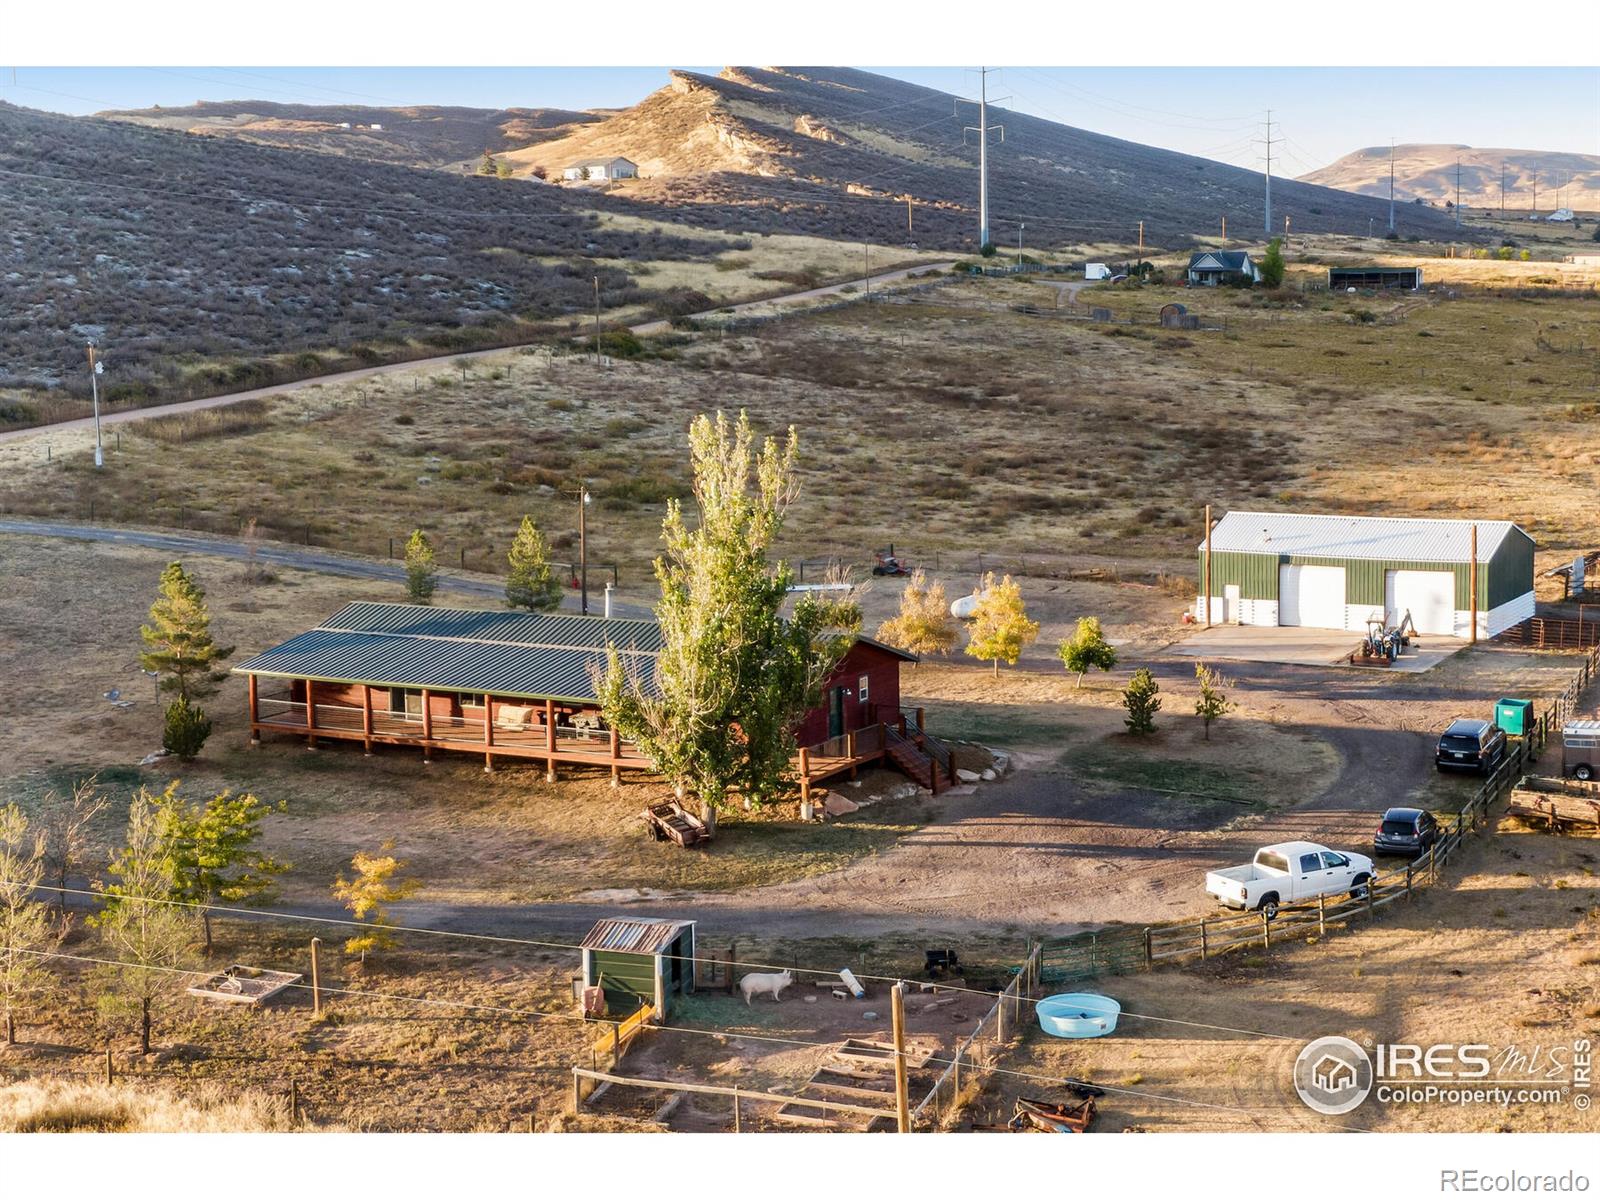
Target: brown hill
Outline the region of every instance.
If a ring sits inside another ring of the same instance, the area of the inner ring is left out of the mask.
[[[1504,171],[1506,209],[1523,215],[1535,208],[1546,214],[1561,206],[1580,211],[1600,211],[1600,156],[1566,152],[1486,148],[1449,144],[1410,144],[1395,146],[1395,196],[1407,204],[1419,198],[1442,207],[1454,203],[1456,192],[1456,164],[1460,162],[1460,193],[1462,206],[1498,210],[1501,204],[1502,167]],[[1359,149],[1320,169],[1300,177],[1300,181],[1388,199],[1390,147]]]
[[[606,113],[547,108],[486,109],[436,106],[385,107],[283,104],[247,100],[199,103],[185,107],[106,111],[97,116],[151,127],[239,139],[269,146],[327,153],[401,165],[440,168],[475,162],[485,150],[497,153],[564,136],[576,128],[602,119]]]
[[[674,70],[669,85],[627,109],[506,155],[521,174],[539,169],[554,179],[572,162],[623,155],[638,164],[642,179],[614,186],[612,195],[678,206],[677,219],[691,219],[695,204],[736,205],[748,227],[768,228],[771,213],[782,213],[793,229],[836,236],[900,240],[906,238],[906,199],[917,211],[914,236],[925,243],[971,248],[976,232],[977,148],[961,129],[976,121],[976,108],[942,92],[859,70],[839,68],[729,67],[716,76]],[[1262,229],[1263,179],[1258,172],[1126,141],[992,106],[991,120],[1005,124],[1005,140],[990,142],[991,231],[996,243],[1008,243],[1025,222],[1029,244],[1130,241],[1144,219],[1147,241],[1174,246],[1217,229],[1224,214],[1236,236],[1250,237]],[[1344,192],[1276,178],[1273,185],[1274,228],[1288,214],[1296,231],[1367,233],[1370,219],[1386,220],[1387,206]],[[1435,211],[1406,213],[1401,236],[1443,234],[1449,222]]]

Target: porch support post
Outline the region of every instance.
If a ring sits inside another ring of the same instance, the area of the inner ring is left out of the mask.
[[[431,762],[430,748],[429,743],[432,739],[431,693],[428,688],[421,688],[421,707],[423,750],[423,760],[425,764]]]
[[[925,708],[919,705],[915,710],[915,719],[916,727],[919,733],[925,732]]]
[[[854,781],[858,776],[858,769],[855,761],[857,756],[857,741],[855,731],[848,731],[846,735],[846,744],[847,756],[850,761],[850,778]]]
[[[371,756],[373,748],[373,736],[374,720],[372,700],[372,687],[364,683],[362,688],[363,698],[363,739],[365,756]]]
[[[258,725],[259,719],[258,684],[258,678],[255,674],[251,674],[247,676],[248,686],[248,706],[250,726],[250,742],[252,746],[259,745],[260,741]]]
[[[555,708],[553,699],[547,698],[545,702],[545,723],[547,758],[547,766],[546,781],[552,783],[557,781],[557,774],[555,753],[556,746]]]
[[[810,759],[808,747],[799,747],[799,766],[801,793],[802,801],[810,802]]]
[[[313,749],[317,746],[316,730],[317,726],[316,717],[316,705],[314,689],[315,684],[313,680],[305,679],[305,703],[307,726],[308,747]]]
[[[483,712],[485,755],[485,772],[490,774],[493,770],[493,758],[492,751],[494,744],[492,706],[492,697],[486,693],[483,698],[484,703]]]
[[[611,786],[616,787],[621,785],[620,768],[621,754],[620,735],[617,729],[613,726],[610,730],[611,780]]]

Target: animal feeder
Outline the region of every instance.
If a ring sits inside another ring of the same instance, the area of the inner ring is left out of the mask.
[[[303,975],[236,964],[187,989],[188,993],[202,998],[227,1002],[260,1005],[288,988],[301,982]]]

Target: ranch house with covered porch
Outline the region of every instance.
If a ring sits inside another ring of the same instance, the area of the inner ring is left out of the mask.
[[[424,762],[443,751],[482,755],[486,771],[505,758],[540,761],[553,782],[562,764],[607,769],[616,784],[625,770],[653,770],[651,758],[604,721],[592,674],[603,667],[608,646],[615,646],[626,667],[649,680],[662,642],[655,621],[359,602],[348,605],[318,626],[239,664],[233,671],[246,677],[252,745],[268,733],[303,737],[311,748],[323,740],[359,741],[369,756],[379,747],[419,748]],[[922,711],[906,712],[900,708],[899,667],[916,656],[860,636],[823,686],[823,702],[797,725],[797,773],[804,796],[812,783],[883,762],[936,791],[955,780],[948,751],[922,729]]]

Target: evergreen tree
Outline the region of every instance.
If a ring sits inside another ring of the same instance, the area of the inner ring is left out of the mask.
[[[559,609],[563,595],[562,583],[553,570],[549,559],[548,546],[542,534],[531,518],[525,515],[508,554],[508,573],[506,583],[506,602],[508,607],[523,608],[538,612],[550,612]]]
[[[1000,661],[1015,665],[1023,648],[1037,639],[1039,624],[1026,616],[1025,604],[1019,587],[1008,574],[997,584],[991,571],[974,594],[979,598],[973,613],[969,640],[965,652],[975,659],[991,661],[996,675]]]
[[[233,654],[235,648],[218,646],[212,637],[205,593],[179,562],[171,562],[161,573],[158,598],[150,609],[150,623],[140,628],[145,648],[139,655],[141,667],[161,674],[161,689],[175,693],[180,700],[189,701],[211,695],[227,673],[217,665]]]
[[[0,1007],[4,1014],[6,1043],[15,1043],[15,1013],[28,999],[44,989],[50,978],[39,955],[49,951],[59,942],[62,931],[51,921],[46,905],[35,898],[45,875],[47,841],[43,829],[32,829],[26,815],[13,803],[0,808]]]
[[[947,654],[956,645],[957,629],[941,582],[927,583],[924,571],[916,569],[905,586],[897,615],[881,624],[876,635],[879,640],[918,655]]]
[[[1117,652],[1104,638],[1099,620],[1094,617],[1081,617],[1071,638],[1062,641],[1058,647],[1058,654],[1066,670],[1077,674],[1077,686],[1081,688],[1082,680],[1087,670],[1094,667],[1106,672],[1115,667],[1118,660]]]
[[[488,177],[496,176],[496,162],[494,156],[486,148],[477,169],[477,175]]]
[[[212,722],[199,706],[179,697],[171,702],[166,711],[163,729],[163,749],[168,753],[184,761],[192,761],[200,752],[212,729]]]
[[[422,605],[430,604],[437,585],[438,574],[435,555],[430,539],[419,529],[413,531],[406,543],[404,554],[407,594],[412,603]]]
[[[164,824],[162,829],[172,848],[175,898],[204,906],[221,902],[232,904],[261,899],[271,894],[276,876],[288,868],[258,848],[262,821],[275,808],[248,793],[221,792],[199,805],[186,802],[177,793],[175,782],[158,799]],[[202,910],[205,950],[210,952],[212,940],[210,913]]]
[[[1262,284],[1267,287],[1276,288],[1282,285],[1286,267],[1282,249],[1282,239],[1276,237],[1271,240],[1259,266]]]
[[[1162,703],[1159,697],[1159,685],[1148,668],[1138,668],[1122,694],[1122,702],[1128,714],[1124,721],[1129,733],[1138,736],[1147,735],[1155,731],[1154,716],[1160,710]]]

